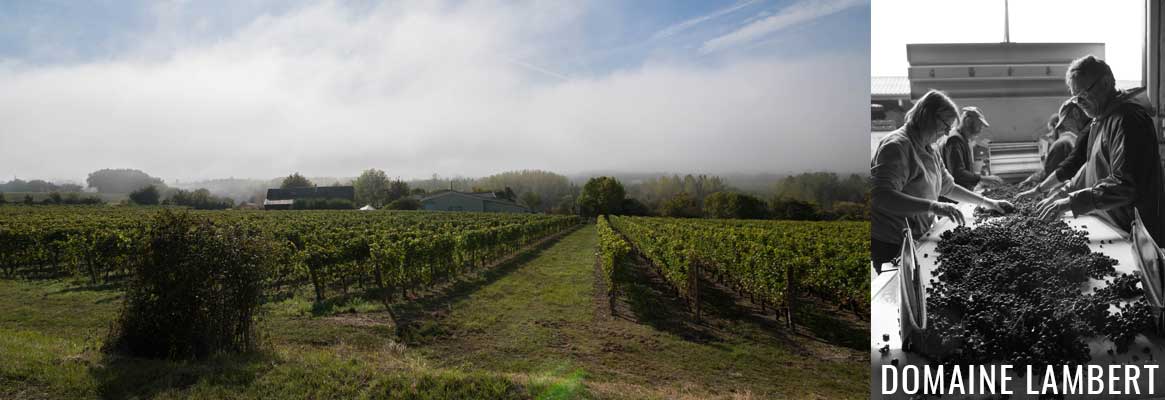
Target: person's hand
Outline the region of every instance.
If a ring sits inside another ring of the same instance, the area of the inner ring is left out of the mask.
[[[1017,194],[1016,200],[1021,200],[1026,198],[1038,196],[1042,194],[1038,185],[1037,186],[1025,191],[1023,191]]]
[[[1001,214],[1005,214],[1014,211],[1015,209],[1014,205],[1008,201],[1003,200],[999,200],[987,199],[987,201],[981,205],[982,207],[988,210],[996,212]]]
[[[997,176],[993,175],[984,175],[980,177],[980,182],[985,185],[992,186],[1004,184],[1003,179]]]
[[[1067,193],[1061,190],[1054,190],[1048,193],[1047,193],[1045,198],[1039,201],[1037,205],[1037,210],[1041,209],[1051,203],[1057,200],[1062,199],[1067,197]]]
[[[1070,209],[1069,198],[1060,198],[1050,197],[1039,204],[1037,214],[1038,218],[1046,220],[1053,220],[1059,218],[1064,213]]]
[[[930,212],[939,217],[944,217],[949,218],[960,226],[965,225],[964,217],[961,211],[955,206],[953,204],[940,202],[933,202],[930,207]]]
[[[1025,187],[1030,186],[1034,188],[1039,186],[1042,182],[1044,178],[1043,173],[1034,173],[1027,178],[1023,181],[1018,184],[1018,187]]]

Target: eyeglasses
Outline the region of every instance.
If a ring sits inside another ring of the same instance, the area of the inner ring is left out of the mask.
[[[1069,101],[1075,104],[1079,105],[1080,103],[1081,97],[1087,94],[1090,94],[1090,92],[1093,88],[1102,78],[1096,78],[1087,88],[1080,92],[1072,96]]]

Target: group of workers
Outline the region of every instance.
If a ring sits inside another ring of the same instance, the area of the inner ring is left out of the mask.
[[[1111,68],[1102,60],[1087,55],[1070,63],[1065,79],[1071,95],[1048,124],[1053,140],[1044,159],[1044,166],[1025,181],[1027,185],[1037,182],[1030,190],[1020,193],[1020,197],[1039,196],[1038,217],[1056,220],[1070,210],[1073,216],[1096,215],[1128,233],[1138,211],[1147,231],[1159,246],[1165,238],[1165,183],[1152,108],[1142,94],[1144,89],[1117,90]],[[1008,201],[987,198],[973,191],[977,184],[986,186],[1004,183],[999,177],[974,172],[971,144],[988,124],[985,114],[976,107],[958,107],[943,91],[931,90],[919,99],[906,114],[904,125],[881,139],[871,162],[872,196],[871,203],[871,255],[874,268],[880,273],[884,263],[896,263],[908,228],[915,240],[927,233],[936,218],[949,218],[962,226],[966,218],[952,202],[967,202],[1001,213],[1013,209]]]

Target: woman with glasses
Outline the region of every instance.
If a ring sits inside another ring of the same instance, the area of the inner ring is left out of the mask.
[[[962,226],[965,218],[956,206],[938,201],[940,195],[956,201],[973,203],[998,212],[1011,207],[1008,202],[989,199],[956,185],[951,174],[947,171],[935,146],[936,141],[948,133],[958,116],[958,109],[954,102],[942,92],[931,90],[919,99],[907,113],[903,127],[890,133],[880,141],[871,163],[872,194],[871,205],[871,256],[875,268],[880,274],[882,264],[893,261],[899,254],[908,224],[915,240],[929,230],[936,216],[950,218]]]

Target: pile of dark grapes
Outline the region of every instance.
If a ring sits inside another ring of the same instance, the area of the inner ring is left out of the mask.
[[[1027,217],[1035,217],[1039,200],[1038,196],[1032,196],[1022,199],[1017,198],[1019,193],[1027,188],[1015,185],[1004,184],[991,187],[984,190],[983,195],[988,198],[996,200],[1007,200],[1013,204],[1015,210],[1005,210],[1007,215]],[[975,221],[977,224],[982,223],[989,218],[1003,216],[1004,214],[978,207],[974,213]]]
[[[1153,328],[1152,308],[1144,302],[1137,275],[1118,275],[1114,268],[1116,261],[1102,254],[1090,252],[1085,232],[1073,229],[1062,221],[1042,221],[1022,212],[999,218],[990,218],[974,228],[960,227],[943,233],[937,249],[937,266],[927,292],[928,325],[925,352],[940,363],[956,365],[997,363],[1027,365],[1081,364],[1090,361],[1087,339],[1106,334],[1116,345],[1118,352],[1124,353],[1137,335]],[[1089,280],[1109,280],[1108,285],[1091,293],[1084,292]]]
[[[1095,289],[1093,296],[1095,296],[1100,300],[1111,303],[1115,303],[1122,300],[1128,300],[1139,299],[1144,293],[1140,285],[1140,279],[1137,275],[1129,274],[1122,274],[1109,282],[1107,286]]]
[[[1136,336],[1154,328],[1153,308],[1144,299],[1120,306],[1121,313],[1110,313],[1106,320],[1106,324],[1101,331],[1115,344],[1117,353],[1124,353],[1128,351]]]

